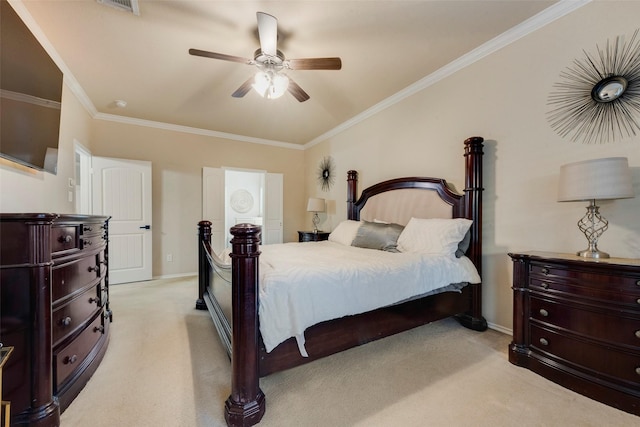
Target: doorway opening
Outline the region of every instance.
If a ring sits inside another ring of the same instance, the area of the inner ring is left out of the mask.
[[[91,163],[92,157],[91,152],[78,141],[74,139],[75,163],[75,176],[73,185],[75,192],[75,210],[77,214],[92,214],[92,193],[91,170]]]

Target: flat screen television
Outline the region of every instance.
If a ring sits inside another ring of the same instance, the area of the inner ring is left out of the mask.
[[[0,156],[17,163],[36,169],[56,174],[61,110],[63,74],[29,29],[6,0],[0,0]]]

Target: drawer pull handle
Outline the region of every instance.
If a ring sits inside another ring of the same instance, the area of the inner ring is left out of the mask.
[[[636,301],[639,305],[640,303],[640,299],[639,297]]]
[[[547,275],[549,274],[549,269],[545,267],[544,266],[541,270],[542,274]]]
[[[92,227],[88,226],[86,226],[82,229],[85,231],[89,232],[93,230]]]
[[[540,315],[544,317],[548,317],[549,314],[547,310],[543,309],[540,309],[539,311]]]
[[[640,286],[640,279],[636,281],[636,285],[639,286]]]
[[[97,332],[103,333],[104,331],[104,327],[102,326],[96,326],[96,328],[95,326],[93,330],[95,334]]]
[[[65,364],[74,364],[77,360],[77,355],[73,354],[75,355],[65,357],[64,361],[62,362]]]
[[[638,338],[640,338],[640,330],[636,330],[638,331],[635,331],[635,336]]]
[[[549,343],[547,339],[543,338],[539,338],[541,339],[539,341],[541,345],[548,346]]]
[[[88,246],[92,245],[92,241],[88,239],[85,239],[84,241],[84,245],[87,246]]]
[[[70,243],[73,239],[71,235],[68,235],[64,236],[60,236],[58,239],[59,242],[62,243]]]
[[[635,370],[636,374],[640,375],[640,367],[636,367],[636,368]]]
[[[72,318],[68,316],[62,319],[61,320],[61,325],[67,327],[65,326],[69,326],[72,322]]]
[[[100,299],[98,297],[94,298],[93,297],[88,299],[89,303],[93,303],[95,302],[98,306],[99,304]]]
[[[95,272],[93,271],[98,272],[99,270],[99,266],[92,266],[88,267],[88,269],[89,272]]]
[[[549,288],[549,284],[545,282],[542,282],[541,285],[542,288],[547,289]]]

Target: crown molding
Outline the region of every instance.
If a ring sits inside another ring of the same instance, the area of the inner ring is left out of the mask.
[[[93,116],[94,119],[121,123],[159,129],[191,134],[207,136],[257,144],[268,145],[283,148],[301,150],[305,150],[302,145],[273,140],[259,138],[234,134],[197,128],[154,121],[104,113],[98,113]]]

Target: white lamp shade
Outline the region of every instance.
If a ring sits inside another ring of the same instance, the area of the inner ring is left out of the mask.
[[[325,199],[319,198],[309,198],[308,200],[307,211],[310,212],[324,212],[325,208]]]
[[[621,157],[594,159],[562,165],[560,169],[558,201],[570,201],[599,200],[625,198],[630,198],[634,196],[633,192],[631,175],[627,158]]]

